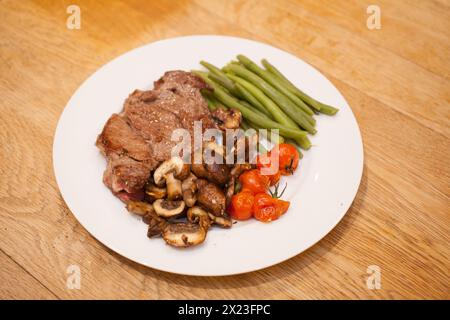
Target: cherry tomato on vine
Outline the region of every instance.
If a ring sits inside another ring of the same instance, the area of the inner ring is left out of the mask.
[[[269,182],[270,186],[272,186],[278,183],[280,179],[281,175],[281,174],[278,167],[271,170],[275,170],[276,172],[272,174],[269,174],[265,175],[262,169],[265,168],[269,169],[272,165],[270,151],[269,153],[258,155],[256,165],[259,170],[260,170],[261,174],[267,176],[269,178]]]
[[[233,219],[240,220],[247,220],[253,216],[253,209],[254,197],[252,193],[244,190],[232,196],[230,204],[227,211]]]
[[[281,175],[292,175],[298,166],[299,160],[299,153],[295,146],[291,144],[287,143],[282,143],[278,145],[278,151],[275,147],[271,152],[277,151],[279,159],[279,167]]]
[[[271,197],[270,195],[263,193],[259,193],[254,196],[253,213],[254,217],[259,220],[265,222],[269,222],[277,219],[288,210],[290,203],[286,201]]]
[[[244,172],[239,176],[239,180],[242,186],[242,189],[250,191],[254,194],[263,192],[267,192],[270,182],[269,177],[262,175],[258,169],[253,169]]]

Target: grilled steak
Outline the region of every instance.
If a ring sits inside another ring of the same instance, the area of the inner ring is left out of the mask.
[[[171,141],[172,130],[179,128],[189,129],[192,138],[194,121],[202,121],[203,129],[217,127],[199,90],[207,87],[206,83],[198,77],[191,73],[182,71],[168,71],[164,76],[154,83],[154,89],[147,91],[136,90],[125,100],[123,113],[113,114],[104,126],[102,133],[98,136],[96,144],[109,161],[104,174],[104,183],[120,198],[125,201],[130,199],[139,200],[143,194],[142,190],[151,173],[161,162],[170,158],[172,148],[177,143]]]

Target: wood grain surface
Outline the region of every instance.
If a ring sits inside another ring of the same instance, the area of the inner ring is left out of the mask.
[[[304,1],[213,1],[209,0],[179,1],[28,1],[2,0],[0,4],[0,224],[0,298],[51,299],[84,298],[115,298],[175,299],[186,298],[240,299],[389,298],[450,298],[450,34],[450,0]],[[365,164],[361,186],[351,209],[339,225],[321,241],[307,251],[281,264],[256,272],[230,277],[192,277],[169,274],[141,266],[114,253],[90,236],[71,214],[60,195],[52,170],[52,144],[57,121],[68,99],[88,76],[111,59],[131,49],[160,39],[190,34],[219,34],[239,36],[269,43],[297,55],[323,72],[343,94],[352,108],[362,131],[365,154]],[[81,7],[81,30],[68,30],[66,7],[73,3]],[[381,30],[369,30],[366,25],[368,4],[377,4],[381,10]],[[378,265],[381,269],[381,290],[369,290],[366,284],[368,265]],[[79,265],[81,273],[81,289],[69,289],[66,284],[69,265]]]

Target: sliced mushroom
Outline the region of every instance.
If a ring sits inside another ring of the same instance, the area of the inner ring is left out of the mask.
[[[233,176],[231,176],[231,177],[227,184],[225,191],[226,202],[226,206],[228,206],[230,204],[232,196],[235,194],[236,182],[236,178]]]
[[[140,216],[144,216],[149,212],[154,212],[153,206],[150,204],[146,202],[140,201],[129,201],[126,206],[127,210],[130,212]]]
[[[161,199],[167,196],[167,189],[164,187],[158,187],[152,183],[148,183],[146,186],[145,191],[146,194],[151,201],[155,201],[157,199]]]
[[[209,216],[207,211],[198,206],[194,206],[194,207],[188,209],[187,214],[187,220],[193,223],[198,223],[202,217],[203,218],[209,219]]]
[[[180,247],[187,247],[200,244],[206,239],[207,229],[203,223],[204,219],[201,219],[199,224],[187,222],[183,223],[176,223],[170,224],[165,227],[162,235],[164,240],[171,246]]]
[[[196,195],[197,187],[196,183],[195,182],[197,178],[196,178],[194,174],[190,173],[190,175],[184,180],[183,180],[181,188],[182,188],[182,192],[184,203],[185,201],[186,206],[190,207],[194,206],[195,203],[197,199]]]
[[[208,213],[208,216],[213,223],[218,225],[224,228],[231,228],[233,223],[231,218],[226,214],[223,216],[219,217],[214,215],[210,213]]]
[[[166,175],[167,195],[168,199],[171,200],[177,200],[181,198],[182,196],[182,182],[174,177],[174,174],[171,172]]]
[[[154,212],[148,212],[143,218],[143,222],[147,224],[148,224],[148,229],[147,236],[150,238],[158,236],[160,236],[167,225],[168,223],[165,219],[160,217]]]
[[[204,209],[209,212],[210,212],[216,216],[221,216],[224,214],[226,203],[226,199],[224,194],[222,190],[216,185],[203,179],[198,179],[196,182],[198,188],[197,197],[197,204]]]
[[[163,162],[155,171],[153,176],[155,184],[160,187],[164,185],[166,181],[166,177],[169,173],[173,173],[174,178],[184,180],[189,174],[189,165],[184,164],[183,160],[179,157],[172,157],[172,158]]]
[[[175,217],[179,215],[183,212],[185,208],[185,204],[184,201],[175,201],[163,199],[158,199],[153,203],[153,207],[157,215],[161,217],[168,218]]]

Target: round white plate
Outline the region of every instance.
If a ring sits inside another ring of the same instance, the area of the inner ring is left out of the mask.
[[[123,54],[101,68],[86,80],[69,101],[59,120],[55,136],[53,151],[54,170],[61,193],[68,206],[80,223],[97,239],[117,253],[141,264],[157,269],[180,274],[207,276],[228,275],[253,271],[279,263],[304,251],[330,232],[343,217],[354,199],[360,182],[363,166],[363,150],[360,132],[352,111],[339,91],[317,70],[297,57],[269,45],[244,39],[224,36],[189,36],[155,42]],[[312,139],[313,147],[304,156],[294,176],[282,179],[289,184],[283,198],[292,202],[289,211],[277,221],[266,224],[254,220],[236,223],[232,229],[213,228],[208,232],[207,239],[202,245],[186,249],[177,249],[166,245],[162,239],[149,239],[146,235],[147,227],[139,218],[128,213],[121,201],[114,197],[108,188],[102,184],[102,175],[107,162],[95,146],[96,138],[111,114],[120,111],[126,97],[135,89],[151,89],[153,82],[163,75],[165,71],[177,69],[185,70],[200,69],[199,61],[203,59],[219,66],[223,66],[241,52],[256,61],[266,58],[277,67],[302,90],[321,101],[339,107],[340,111],[333,117],[321,115],[316,117],[318,133]]]

